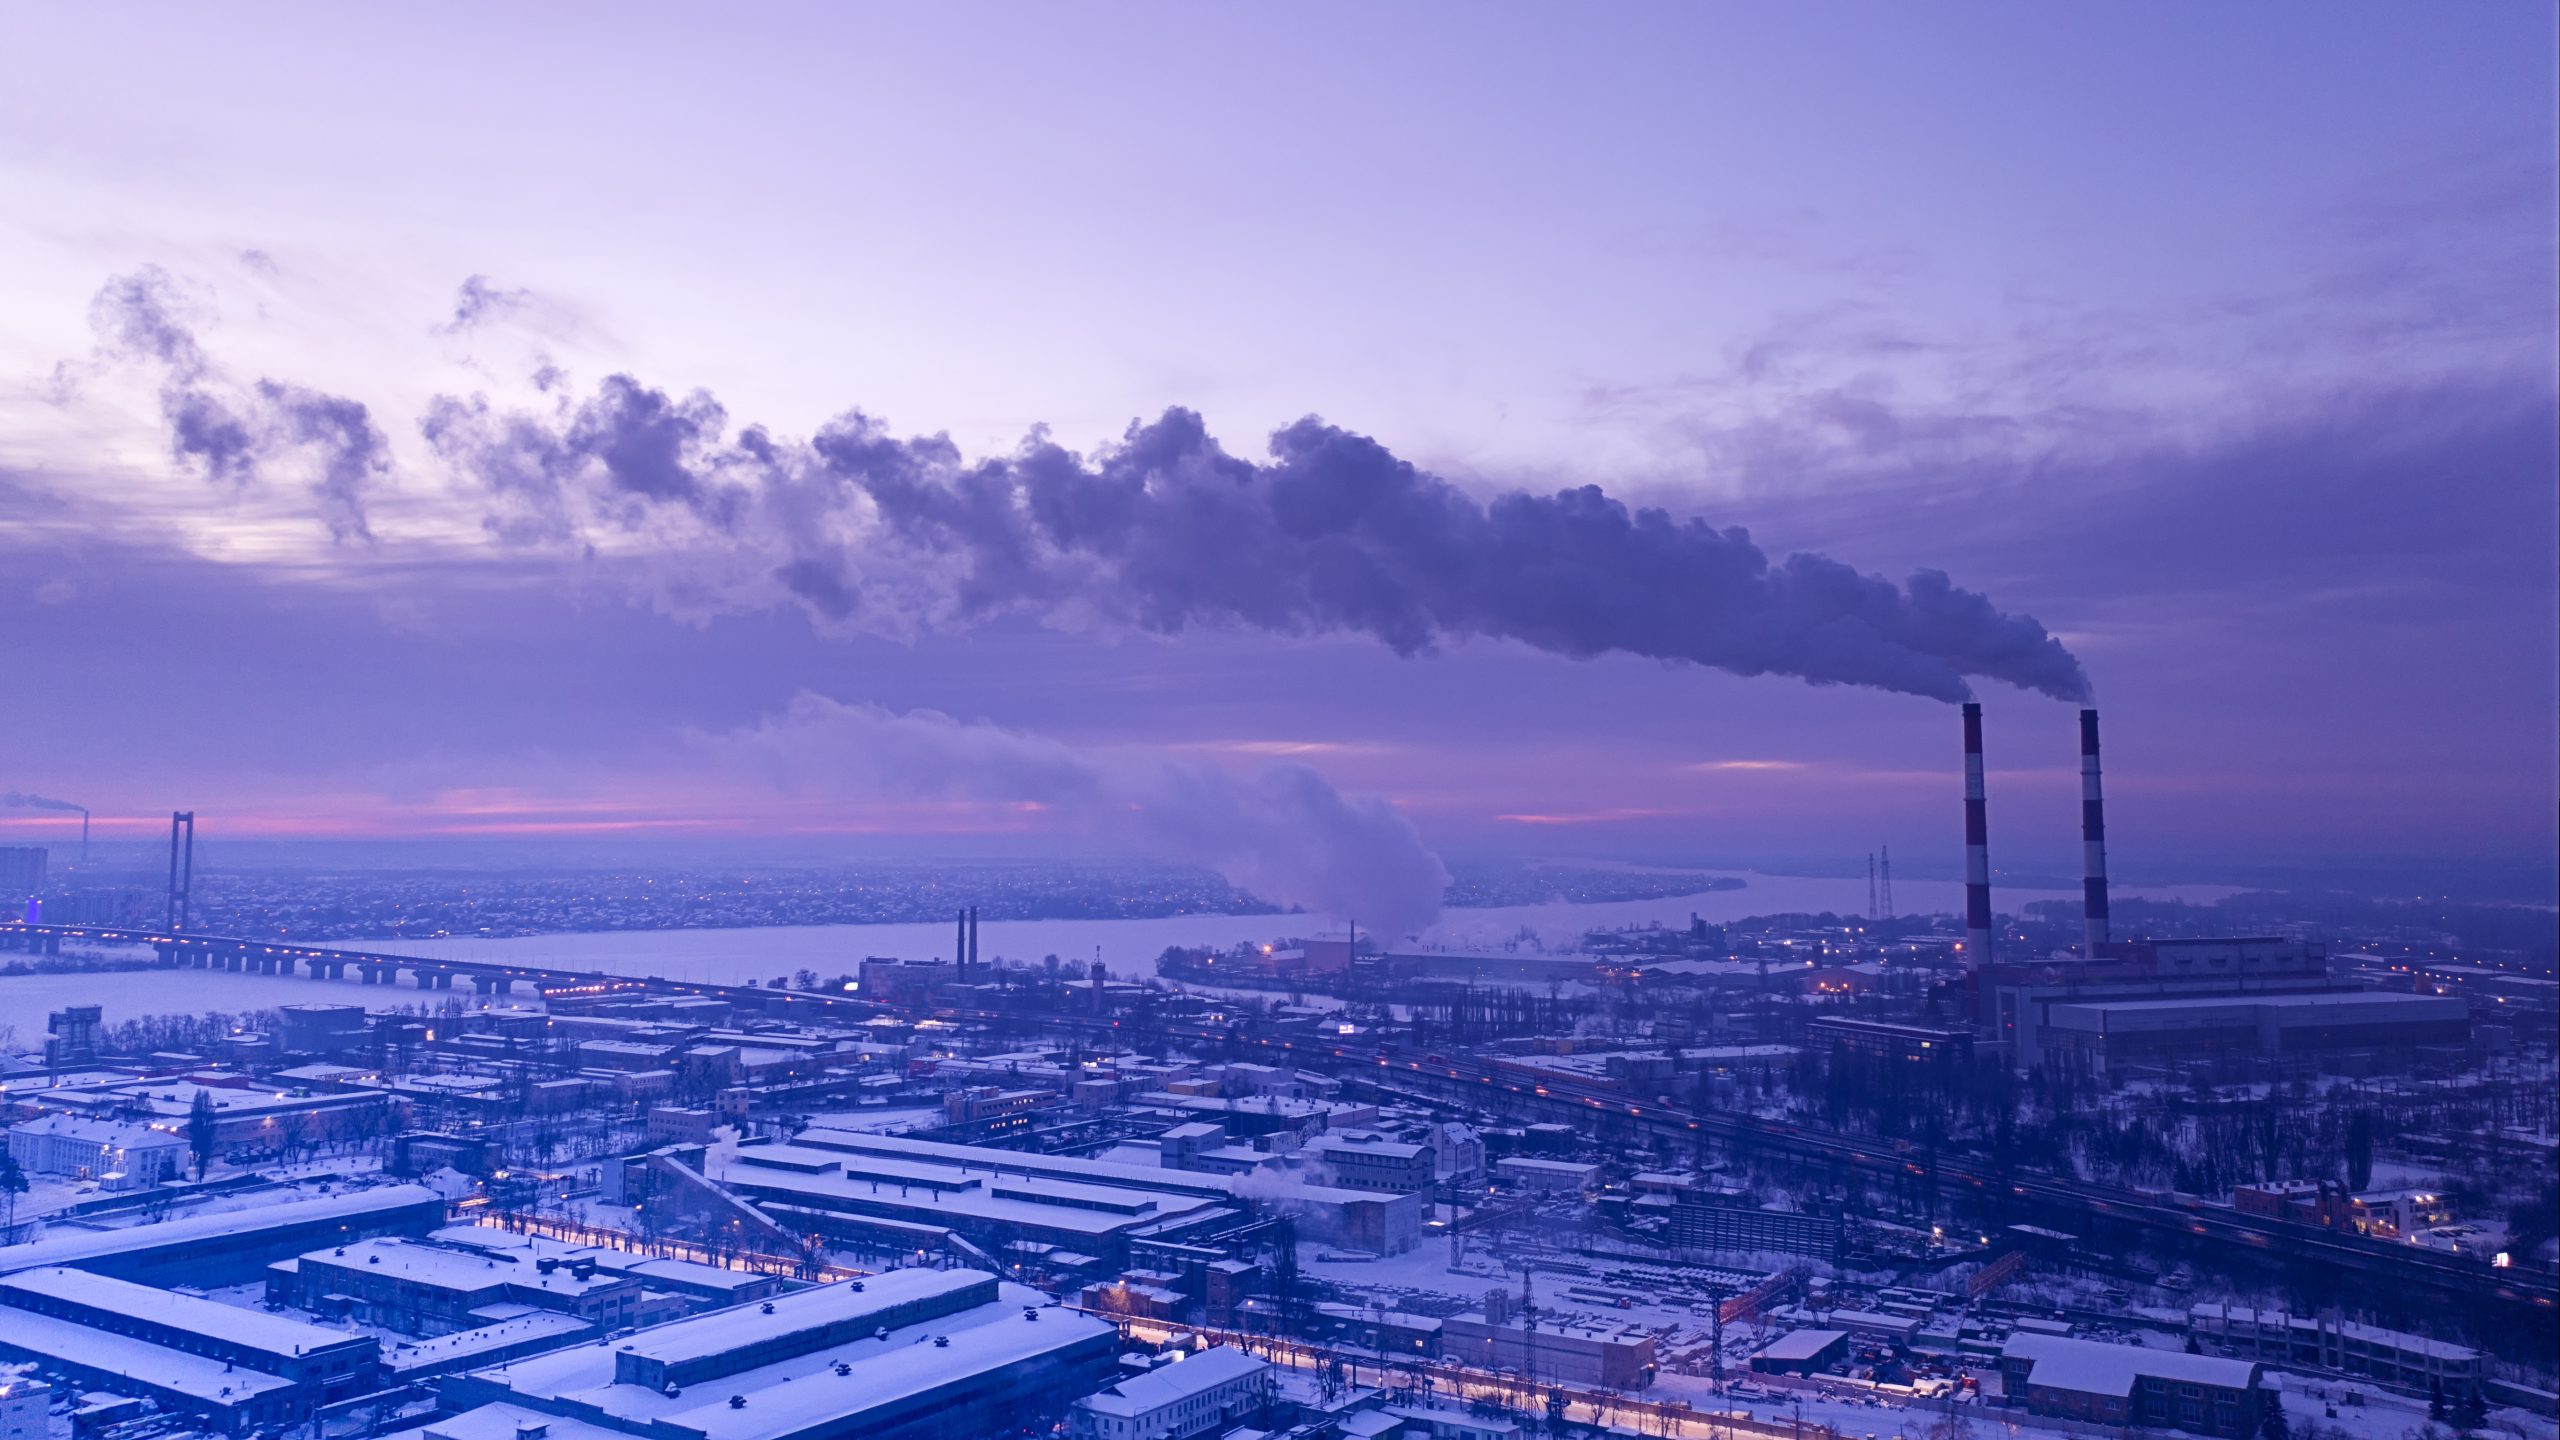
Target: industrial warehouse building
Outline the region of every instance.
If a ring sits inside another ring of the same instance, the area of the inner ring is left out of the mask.
[[[1806,1031],[1807,1044],[1876,1059],[1911,1063],[1952,1064],[1973,1057],[1973,1037],[1969,1032],[1938,1027],[1845,1017],[1824,1016],[1809,1022]]]
[[[719,1185],[791,1226],[812,1228],[832,1239],[883,1249],[902,1241],[923,1249],[928,1235],[957,1234],[992,1256],[1018,1246],[1046,1247],[1114,1266],[1125,1263],[1132,1236],[1164,1237],[1214,1219],[1223,1207],[1215,1199],[1127,1182],[1005,1172],[997,1163],[974,1166],[932,1157],[894,1157],[792,1144],[740,1148],[731,1156],[711,1158],[705,1172]]]
[[[2170,1428],[2233,1440],[2248,1440],[2259,1432],[2266,1402],[2257,1364],[2240,1360],[2021,1332],[2013,1335],[2002,1348],[2000,1363],[2005,1399],[2033,1414],[2106,1425]]]
[[[1599,1182],[1600,1166],[1591,1163],[1558,1161],[1517,1156],[1502,1158],[1495,1163],[1495,1179],[1525,1190],[1552,1192],[1580,1192],[1595,1188]]]
[[[1649,1382],[1655,1365],[1652,1336],[1630,1328],[1526,1322],[1512,1307],[1508,1291],[1492,1291],[1485,1296],[1483,1317],[1455,1316],[1443,1319],[1442,1352],[1448,1359],[1476,1368],[1512,1372],[1534,1380],[1627,1389]]]
[[[2132,1066],[2165,1066],[2212,1059],[2403,1054],[2425,1046],[2461,1046],[2469,1039],[2469,1005],[2459,998],[2365,991],[2075,1001],[2048,1006],[2040,1032],[2044,1064],[2100,1076]]]
[[[679,1318],[694,1308],[672,1297],[652,1294],[638,1278],[600,1269],[591,1257],[566,1264],[556,1257],[523,1258],[451,1244],[403,1237],[384,1237],[333,1247],[275,1263],[268,1271],[267,1296],[275,1303],[421,1336],[434,1336],[491,1324],[530,1308],[571,1317],[603,1330]]]
[[[254,1209],[200,1214],[125,1230],[58,1232],[36,1243],[0,1249],[0,1274],[49,1266],[63,1266],[151,1285],[220,1286],[262,1279],[268,1264],[319,1246],[387,1234],[423,1235],[445,1224],[447,1204],[435,1192],[418,1185],[396,1185],[338,1195],[266,1204]]]
[[[0,1356],[33,1361],[122,1389],[128,1380],[148,1385],[164,1378],[223,1374],[209,1397],[186,1385],[156,1397],[223,1425],[294,1423],[312,1417],[321,1406],[379,1388],[379,1342],[374,1338],[62,1267],[40,1267],[0,1277]]]
[[[564,1422],[562,1433],[635,1436],[650,1440],[819,1440],[857,1434],[868,1440],[977,1440],[1061,1415],[1070,1399],[1098,1386],[1120,1348],[1111,1325],[1049,1304],[1047,1297],[979,1271],[910,1269],[821,1286],[644,1330],[610,1346],[580,1345],[447,1379],[441,1393],[449,1407],[495,1406],[503,1419],[519,1411]],[[479,1435],[466,1415],[436,1428],[457,1435]]]
[[[1845,1330],[1808,1328],[1789,1331],[1771,1342],[1750,1359],[1750,1368],[1756,1373],[1811,1375],[1832,1369],[1847,1357],[1850,1336]]]
[[[1720,1195],[1686,1194],[1677,1196],[1665,1214],[1664,1238],[1682,1251],[1718,1254],[1779,1253],[1805,1255],[1837,1264],[1845,1251],[1846,1227],[1841,1218],[1755,1207]]]
[[[1314,1185],[1288,1175],[1265,1173],[1248,1182],[1214,1174],[826,1129],[810,1129],[785,1146],[740,1146],[734,1157],[710,1162],[712,1179],[791,1225],[808,1225],[853,1245],[880,1245],[883,1236],[901,1237],[918,1249],[950,1232],[993,1254],[1007,1247],[1044,1246],[1115,1269],[1125,1263],[1130,1242],[1195,1236],[1246,1223],[1254,1204],[1292,1216],[1303,1239],[1385,1255],[1405,1253],[1420,1243],[1425,1196]],[[1237,1198],[1239,1184],[1251,1190],[1251,1204]]]

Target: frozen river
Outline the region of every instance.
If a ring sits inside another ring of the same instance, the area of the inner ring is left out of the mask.
[[[936,957],[950,954],[954,929],[949,922],[574,933],[497,939],[479,938],[347,940],[332,945],[433,958],[497,961],[728,983],[771,980],[808,968],[829,976],[853,972],[865,956]],[[1649,925],[1684,926],[1693,913],[1712,921],[1779,912],[1864,912],[1864,878],[1808,878],[1735,872],[1743,888],[1648,900],[1589,904],[1565,903],[1448,911],[1421,943],[1451,948],[1496,948],[1531,935],[1549,948],[1568,949],[1590,929]],[[145,971],[0,977],[0,1026],[13,1026],[19,1048],[40,1048],[47,1012],[68,1004],[101,1003],[110,1024],[147,1014],[246,1011],[298,1001],[360,999],[379,1006],[424,1004],[420,992],[321,980],[194,972]],[[1034,962],[1051,953],[1078,963],[1100,958],[1115,976],[1147,976],[1164,948],[1268,941],[1316,931],[1328,923],[1311,917],[1276,915],[1194,915],[1150,919],[986,921],[981,926],[982,957]],[[1960,884],[1905,879],[1896,884],[1898,905],[1905,913],[1954,912],[1960,907]],[[2205,901],[2230,893],[2229,887],[2191,886],[2157,890],[2122,888],[2117,893]],[[2077,891],[2010,889],[1997,892],[2004,908],[2040,900],[2077,900]]]

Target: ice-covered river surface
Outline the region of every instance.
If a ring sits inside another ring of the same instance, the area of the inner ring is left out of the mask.
[[[948,957],[954,937],[951,922],[574,933],[505,938],[374,939],[321,942],[342,947],[436,958],[495,961],[728,983],[788,977],[805,968],[827,976],[853,972],[865,956]],[[1742,888],[1627,902],[1547,904],[1448,911],[1417,943],[1452,949],[1499,948],[1531,936],[1550,949],[1570,949],[1590,929],[1685,924],[1693,913],[1711,921],[1782,912],[1863,913],[1867,901],[1863,878],[1815,878],[1736,873]],[[320,980],[195,972],[141,971],[0,977],[0,1026],[13,1026],[18,1047],[40,1047],[47,1013],[64,1005],[100,1003],[110,1024],[148,1014],[238,1012],[300,1001],[359,1000],[378,1006],[427,1004],[430,998],[413,990]],[[1080,964],[1100,958],[1114,977],[1146,976],[1167,946],[1220,946],[1340,930],[1340,924],[1306,916],[1212,914],[1141,919],[986,921],[981,925],[981,957],[1034,962],[1051,953]],[[1961,887],[1957,883],[1904,880],[1895,887],[1905,913],[1958,911]],[[2232,892],[2229,887],[2187,886],[2119,893],[2206,902]],[[2077,892],[2012,889],[1997,892],[2004,908],[2041,900],[2074,900]]]

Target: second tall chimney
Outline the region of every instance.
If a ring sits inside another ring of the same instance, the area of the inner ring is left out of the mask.
[[[1992,914],[1990,898],[1981,717],[1980,704],[1966,701],[1962,707],[1965,760],[1965,816],[1966,948],[1971,965],[1988,964],[1992,953]]]
[[[2098,947],[2109,940],[2109,905],[2105,853],[2098,714],[2093,708],[2080,710],[2084,863],[2084,956],[2095,958]]]

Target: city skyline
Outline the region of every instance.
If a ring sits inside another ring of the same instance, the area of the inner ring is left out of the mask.
[[[82,683],[12,687],[10,786],[91,806],[103,837],[142,838],[182,805],[234,836],[995,836],[1041,852],[1095,844],[1090,795],[1305,765],[1353,802],[1380,795],[1439,851],[1953,857],[1953,709],[1912,695],[1566,649],[1443,626],[1434,654],[1400,657],[1373,627],[1193,619],[1177,632],[1046,603],[871,626],[778,574],[770,538],[647,495],[636,512],[529,510],[437,405],[535,417],[565,439],[621,377],[734,459],[748,433],[805,443],[858,409],[895,437],[946,435],[967,462],[1007,459],[1035,432],[1093,461],[1135,424],[1189,408],[1227,455],[1264,463],[1266,435],[1315,414],[1479,502],[1584,486],[1895,582],[1928,569],[2051,632],[2084,666],[2108,715],[2119,868],[2436,856],[2548,862],[2554,782],[2549,83],[2504,58],[2550,38],[2548,17],[2519,7],[2455,31],[2380,8],[2326,27],[2271,9],[2194,48],[2160,26],[1991,8],[1846,26],[1768,13],[1651,11],[1609,40],[1524,15],[1451,36],[1405,10],[1332,45],[1273,16],[1039,18],[975,39],[920,14],[801,18],[917,60],[830,87],[790,30],[646,9],[609,37],[555,18],[517,29],[485,93],[427,82],[468,26],[313,12],[297,43],[187,17],[111,79],[25,75],[6,104],[18,207],[0,227],[4,613],[29,669]],[[1986,685],[1997,855],[2067,873],[2077,837],[2071,709],[1993,678]],[[872,711],[1023,759],[1013,781],[948,789],[842,778]],[[239,451],[185,445],[171,390],[210,396],[246,426]],[[614,82],[691,47],[722,60],[685,93],[641,98]],[[18,17],[32,52],[97,43],[69,13]],[[0,837],[51,840],[59,820],[10,808]],[[237,92],[198,126],[165,124],[212,84]],[[120,293],[174,328],[137,338]]]

